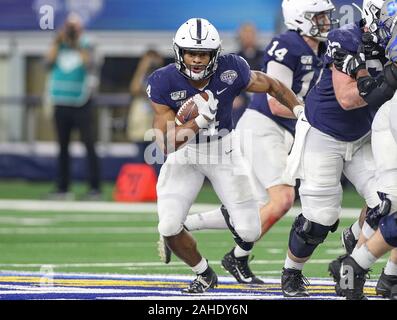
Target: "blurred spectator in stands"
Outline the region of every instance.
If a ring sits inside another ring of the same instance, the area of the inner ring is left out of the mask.
[[[241,25],[238,31],[239,50],[237,54],[243,57],[247,61],[250,66],[251,70],[261,70],[263,61],[263,56],[264,52],[260,48],[258,44],[257,33],[256,27],[251,23],[246,23]],[[250,97],[248,93],[244,92],[239,96],[235,98],[233,105],[233,119],[235,125],[239,119],[244,112],[250,100]]]
[[[260,48],[258,44],[257,33],[256,26],[250,23],[247,23],[240,26],[238,33],[238,38],[240,49],[237,54],[243,57],[247,61],[250,66],[252,70],[261,70],[263,61],[263,56],[264,52]]]
[[[155,49],[149,49],[141,58],[138,63],[137,67],[130,84],[130,92],[133,98],[130,108],[128,118],[127,132],[128,138],[138,146],[139,152],[142,156],[142,163],[145,162],[144,155],[145,149],[153,142],[149,141],[144,141],[144,136],[147,131],[152,129],[153,119],[153,110],[151,106],[150,101],[147,96],[146,90],[147,86],[147,80],[151,73],[165,64],[165,60]],[[161,164],[152,164],[153,167],[158,175],[161,167]]]
[[[70,185],[70,161],[69,146],[73,129],[78,129],[81,141],[85,144],[87,158],[89,187],[85,200],[101,200],[99,161],[95,150],[93,109],[92,100],[92,88],[90,84],[90,72],[93,68],[93,49],[83,34],[83,27],[80,17],[72,12],[67,18],[64,25],[57,35],[46,57],[46,61],[50,69],[49,82],[49,96],[54,108],[54,114],[55,126],[59,145],[58,164],[58,175],[56,189],[49,197],[53,199],[59,199],[70,200],[74,198],[73,194],[69,191]]]
[[[155,70],[163,66],[164,64],[164,58],[156,51],[150,48],[142,57],[139,62],[130,84],[130,92],[133,98],[130,108],[128,119],[127,134],[129,139],[134,142],[143,142],[146,131],[152,128],[153,116],[153,110],[146,93],[147,81],[148,76]]]

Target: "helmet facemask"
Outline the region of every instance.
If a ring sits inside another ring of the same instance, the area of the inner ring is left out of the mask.
[[[395,32],[397,21],[397,6],[395,2],[388,1],[390,2],[385,2],[381,9],[379,11],[379,16],[376,22],[376,35],[378,39],[378,43],[385,49],[388,45],[389,41],[393,38],[393,32]]]
[[[306,19],[312,24],[312,26],[309,32],[303,34],[315,38],[321,41],[326,41],[328,34],[331,30],[339,27],[339,20],[332,17],[332,15],[335,9],[325,11],[321,12],[305,12],[304,17]]]
[[[176,65],[177,69],[186,77],[192,80],[197,81],[207,79],[212,76],[215,72],[218,66],[218,58],[220,54],[221,48],[205,50],[206,49],[184,48],[180,48],[175,42],[174,49]],[[209,52],[210,54],[210,60],[208,65],[187,65],[184,60],[184,55],[186,51]],[[199,73],[193,71],[191,67],[199,67],[201,66],[205,68]]]
[[[381,8],[379,8],[373,4],[370,5],[370,6],[366,8],[364,6],[363,11],[365,18],[364,18],[366,26],[369,30],[371,33],[375,33],[377,30],[378,26],[378,22],[380,18]]]
[[[377,29],[376,33],[379,39],[379,44],[383,47],[385,48],[390,40],[392,36],[393,30],[395,26],[397,21],[397,17],[393,19],[391,18],[389,19],[384,22],[380,21],[378,21],[377,25]]]

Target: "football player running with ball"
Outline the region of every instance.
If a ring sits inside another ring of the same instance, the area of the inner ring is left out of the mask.
[[[249,162],[254,180],[257,199],[261,206],[260,214],[262,227],[261,236],[267,233],[274,224],[287,213],[294,203],[295,195],[294,186],[296,181],[283,177],[288,155],[291,149],[295,132],[296,116],[286,107],[277,102],[273,97],[264,93],[255,93],[250,104],[237,124],[236,129],[243,136],[252,135],[253,144],[247,144],[241,139],[241,148],[244,156]],[[329,31],[339,25],[337,20],[331,19],[331,13],[336,9],[331,1],[325,0],[283,0],[282,7],[285,24],[289,30],[272,39],[265,50],[263,72],[281,81],[294,91],[300,100],[304,100],[307,94],[317,81],[321,71],[325,46],[324,42]],[[248,265],[249,256],[252,250],[253,244],[242,241],[234,231],[229,221],[229,215],[227,209],[223,206],[217,210],[188,216],[184,226],[190,231],[206,229],[221,229],[230,228],[234,235],[237,245],[222,258],[222,266],[234,276],[238,282],[249,284],[259,284],[263,282],[254,276]]]
[[[202,186],[205,176],[209,179],[215,191],[227,210],[235,231],[243,241],[254,242],[260,237],[261,227],[259,209],[255,200],[248,170],[245,165],[239,146],[235,141],[232,129],[232,104],[234,99],[242,91],[269,93],[289,109],[296,112],[303,108],[294,93],[279,81],[259,71],[251,71],[244,58],[231,54],[221,55],[221,41],[215,27],[205,19],[193,18],[181,25],[174,38],[175,63],[169,65],[157,70],[149,77],[147,91],[155,113],[153,126],[155,130],[157,142],[168,156],[161,169],[157,185],[159,225],[158,229],[168,248],[191,268],[198,277],[182,292],[189,293],[202,293],[217,285],[217,276],[199,252],[194,238],[183,226],[190,208]],[[175,117],[183,102],[191,96],[197,106],[198,116],[175,127]],[[208,95],[208,99],[203,98],[202,91]]]

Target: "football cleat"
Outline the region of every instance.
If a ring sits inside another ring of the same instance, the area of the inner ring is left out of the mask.
[[[387,275],[384,273],[384,269],[383,269],[376,286],[376,294],[381,296],[385,298],[389,298],[391,295],[391,290],[393,286],[397,286],[397,276],[393,275]]]
[[[264,282],[253,274],[249,267],[248,260],[249,256],[242,257],[236,258],[234,254],[234,247],[231,251],[224,256],[221,262],[224,269],[234,276],[236,280],[240,283],[245,284],[264,284]]]
[[[171,260],[172,251],[167,246],[163,236],[160,235],[160,237],[158,243],[158,253],[162,262],[163,262],[166,264],[168,264]]]
[[[197,275],[196,279],[193,280],[187,288],[183,289],[182,290],[183,293],[198,294],[203,293],[207,291],[211,288],[217,287],[218,283],[218,279],[217,276],[213,270],[208,266],[207,270],[203,273]]]
[[[351,229],[351,227],[348,227],[343,230],[341,237],[342,244],[348,254],[351,254],[353,251],[358,241],[359,240],[356,240],[354,235]]]
[[[352,257],[348,255],[341,260],[340,283],[340,288],[344,289],[345,295],[347,300],[367,300],[367,298],[363,292],[365,283],[369,270],[365,270],[359,266],[356,262]],[[353,283],[347,283],[348,280],[353,280]],[[349,274],[349,270],[351,270],[352,274]]]
[[[391,292],[390,299],[393,300],[397,300],[397,285],[395,285],[391,288]]]
[[[301,270],[297,270],[293,269],[283,268],[281,282],[282,290],[284,297],[306,297],[310,296],[306,288],[310,284],[306,277],[303,275]]]
[[[348,255],[347,254],[340,256],[331,262],[328,267],[329,274],[332,276],[335,283],[335,291],[338,297],[339,296],[343,297],[345,296],[345,292],[341,289],[340,284],[340,277],[341,261]]]

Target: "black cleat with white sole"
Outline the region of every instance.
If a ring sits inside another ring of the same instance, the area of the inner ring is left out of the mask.
[[[251,284],[260,285],[265,283],[253,274],[249,267],[248,260],[249,256],[241,257],[237,258],[234,254],[234,247],[231,251],[224,256],[221,263],[224,269],[234,276],[236,280],[240,283],[245,284]]]
[[[393,275],[387,275],[384,273],[384,269],[383,269],[376,286],[376,294],[381,296],[385,298],[389,298],[391,295],[391,290],[393,286],[397,286],[397,276]]]
[[[353,251],[358,241],[359,240],[356,240],[351,228],[352,227],[347,227],[349,228],[345,228],[342,232],[341,237],[342,244],[348,254],[351,254]]]
[[[338,297],[339,296],[343,297],[345,296],[345,292],[344,291],[340,286],[340,277],[341,261],[348,255],[347,254],[340,256],[331,262],[328,267],[329,274],[332,276],[335,283],[335,291]]]
[[[367,275],[370,270],[366,270],[362,268],[357,263],[352,257],[348,255],[341,260],[340,287],[344,289],[345,295],[347,300],[369,300],[364,294],[364,287]]]
[[[308,297],[310,296],[308,292],[306,287],[310,284],[309,282],[303,274],[301,270],[291,269],[287,268],[283,268],[281,282],[282,290],[284,297]]]
[[[397,285],[395,285],[391,288],[391,292],[390,299],[393,300],[397,300]]]
[[[188,288],[182,289],[182,293],[196,294],[200,294],[205,292],[212,288],[216,287],[218,284],[218,280],[217,276],[210,266],[208,266],[207,270],[203,273],[197,275],[196,279],[193,280],[190,284]]]

